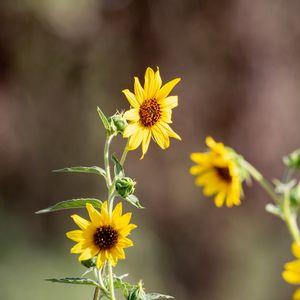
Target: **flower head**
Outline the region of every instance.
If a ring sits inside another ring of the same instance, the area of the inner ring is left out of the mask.
[[[291,284],[298,285],[300,285],[300,245],[296,243],[292,243],[292,251],[294,255],[297,259],[293,261],[286,263],[284,267],[286,271],[283,271],[282,275],[285,281]],[[293,300],[300,300],[300,288],[297,288],[293,295]]]
[[[152,137],[163,150],[170,146],[169,136],[180,140],[180,136],[174,132],[168,124],[172,123],[171,119],[172,113],[172,109],[178,105],[178,96],[168,96],[171,91],[180,80],[180,78],[177,78],[167,83],[162,86],[162,82],[158,68],[155,73],[151,68],[148,67],[145,74],[144,89],[141,85],[137,77],[134,78],[134,94],[127,89],[121,91],[124,93],[132,108],[125,112],[124,116],[130,123],[126,128],[123,135],[125,138],[129,138],[128,145],[128,150],[133,150],[137,148],[142,144],[142,158],[143,158],[148,149],[151,138]]]
[[[216,207],[221,207],[225,203],[227,207],[231,207],[235,205],[239,205],[242,192],[241,178],[238,166],[232,155],[234,151],[224,146],[223,143],[216,143],[212,137],[206,137],[206,144],[211,149],[207,152],[201,153],[191,153],[191,160],[197,164],[190,168],[190,173],[196,176],[195,184],[203,187],[203,192],[205,196],[209,196],[216,195],[214,199]]]
[[[74,222],[79,226],[81,230],[70,231],[66,233],[67,237],[77,243],[71,250],[70,252],[80,254],[79,261],[87,260],[96,256],[96,264],[97,268],[101,268],[105,261],[110,261],[114,267],[120,259],[124,259],[125,257],[124,248],[133,246],[133,242],[129,239],[127,237],[132,230],[138,226],[129,223],[131,218],[131,213],[122,214],[122,204],[120,203],[116,205],[110,218],[106,200],[101,207],[101,213],[90,204],[86,205],[90,219],[89,221],[77,215],[72,215]]]

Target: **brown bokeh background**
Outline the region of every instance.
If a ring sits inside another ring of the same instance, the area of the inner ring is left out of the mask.
[[[138,0],[14,0],[1,0],[0,5],[0,223],[1,249],[0,262],[1,298],[13,300],[26,299],[92,299],[92,291],[89,287],[66,286],[44,282],[43,278],[78,276],[85,270],[77,263],[77,257],[68,253],[72,243],[66,239],[64,233],[74,227],[67,212],[59,212],[48,215],[34,215],[33,212],[62,200],[81,197],[105,197],[103,182],[93,175],[67,174],[52,174],[51,170],[66,166],[102,164],[104,133],[97,115],[96,106],[100,106],[108,115],[129,107],[120,90],[133,87],[133,75],[143,77],[145,68],[159,66],[164,82],[179,76],[183,79],[173,92],[179,96],[179,107],[173,111],[173,129],[182,136],[183,142],[173,140],[169,149],[163,151],[153,142],[144,160],[139,161],[140,151],[131,152],[126,163],[127,173],[138,181],[137,194],[147,209],[138,210],[126,205],[126,210],[133,210],[133,221],[140,226],[132,235],[136,245],[127,251],[128,260],[120,262],[116,273],[130,272],[129,280],[133,282],[142,278],[148,291],[157,291],[174,295],[176,299],[251,300],[275,300],[290,299],[293,289],[281,280],[282,264],[291,259],[289,236],[281,221],[266,213],[264,208],[269,199],[254,183],[252,188],[245,187],[245,198],[241,207],[216,209],[210,199],[205,199],[188,172],[190,166],[189,153],[204,149],[205,135],[211,135],[236,149],[255,165],[269,178],[280,178],[283,171],[281,157],[300,145],[299,126],[300,28],[299,15],[300,3],[296,1],[264,0],[229,0],[225,1],[189,0],[142,1]],[[113,147],[118,155],[125,142],[120,136]]]

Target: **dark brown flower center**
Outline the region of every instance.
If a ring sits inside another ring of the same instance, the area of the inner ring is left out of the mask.
[[[94,235],[94,244],[98,246],[100,250],[106,250],[110,249],[116,245],[118,238],[118,232],[111,226],[103,226],[96,229],[96,233]]]
[[[148,99],[150,100],[145,100],[140,107],[139,112],[140,120],[142,124],[146,127],[148,127],[152,126],[160,119],[161,115],[161,111],[160,106],[155,99]]]
[[[215,167],[215,169],[217,173],[220,178],[221,179],[227,182],[228,183],[230,183],[232,180],[232,176],[231,178],[230,172],[228,167]]]

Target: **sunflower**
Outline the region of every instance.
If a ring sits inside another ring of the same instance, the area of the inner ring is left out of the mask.
[[[167,83],[162,86],[162,81],[160,76],[159,69],[155,72],[149,66],[145,73],[144,89],[141,85],[137,77],[134,78],[134,94],[127,89],[121,91],[124,93],[132,108],[124,113],[124,118],[131,123],[126,128],[123,135],[125,138],[129,138],[128,143],[128,150],[133,150],[137,148],[142,144],[142,159],[147,151],[152,137],[159,146],[163,149],[168,148],[170,144],[169,137],[172,137],[181,140],[180,136],[174,132],[168,124],[172,123],[172,109],[178,105],[178,96],[168,96],[171,91],[180,80],[180,78],[177,78]]]
[[[241,179],[238,166],[233,158],[233,150],[226,147],[221,143],[216,143],[212,137],[206,137],[206,143],[210,150],[210,151],[203,153],[191,153],[191,160],[198,164],[193,166],[190,169],[190,173],[197,176],[195,180],[195,184],[203,187],[203,192],[205,196],[211,196],[215,194],[214,202],[217,207],[221,207],[225,202],[227,207],[231,207],[235,205],[239,205],[242,192]]]
[[[73,215],[71,216],[75,223],[79,226],[81,230],[70,231],[66,233],[67,237],[78,243],[69,251],[72,253],[82,253],[79,257],[79,261],[87,260],[97,255],[96,264],[97,268],[101,268],[105,261],[110,261],[114,267],[120,259],[124,259],[125,257],[124,248],[133,246],[133,242],[129,239],[127,237],[132,230],[138,226],[129,223],[131,218],[131,213],[122,214],[122,204],[120,203],[116,205],[111,217],[109,217],[107,200],[101,205],[101,212],[95,209],[91,204],[87,204],[86,206],[91,222],[77,215]]]
[[[297,259],[291,262],[286,263],[284,267],[285,267],[285,271],[283,271],[282,275],[285,281],[291,284],[300,285],[300,247],[297,243],[293,243],[292,247],[292,251],[294,255]],[[297,288],[293,295],[293,300],[300,300],[300,288]]]

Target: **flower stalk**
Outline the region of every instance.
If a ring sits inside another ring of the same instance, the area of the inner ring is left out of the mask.
[[[281,208],[283,215],[283,219],[287,226],[289,232],[294,242],[300,245],[300,233],[299,228],[297,222],[297,214],[291,209],[290,192],[288,189],[284,189],[283,198],[275,192],[273,186],[263,176],[259,171],[248,162],[244,160],[243,165],[249,173],[273,200],[277,206]],[[290,179],[291,174],[289,171],[289,179]]]

